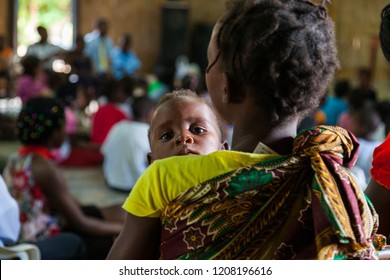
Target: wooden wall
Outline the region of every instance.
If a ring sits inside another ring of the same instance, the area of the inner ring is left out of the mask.
[[[101,17],[107,18],[110,22],[110,29],[109,33],[113,39],[116,44],[121,33],[128,32],[133,35],[133,47],[143,62],[143,71],[150,71],[153,67],[159,55],[159,47],[161,28],[161,7],[167,0],[79,0],[79,32],[86,33],[92,29],[96,18]],[[214,0],[212,1],[198,0],[183,1],[188,3],[189,9],[191,28],[198,22],[214,23],[224,10],[224,4],[225,0]]]
[[[121,32],[129,32],[133,34],[135,50],[143,61],[145,72],[150,71],[156,62],[159,53],[160,25],[161,19],[160,14],[161,6],[168,0],[78,0],[78,17],[79,21],[78,32],[83,33],[91,31],[93,27],[95,19],[99,17],[105,17],[111,22],[110,35],[116,43]],[[337,42],[342,68],[337,72],[337,77],[348,78],[356,82],[356,69],[360,66],[369,64],[370,58],[370,50],[372,38],[378,35],[381,9],[387,4],[389,0],[333,0],[329,7],[330,13],[335,22]],[[211,23],[215,22],[225,9],[225,0],[183,0],[180,2],[187,2],[190,10],[190,23],[192,28],[196,23],[203,22]],[[379,47],[375,61],[376,65],[375,85],[379,88],[381,96],[390,99],[390,90],[389,77],[390,73],[389,64],[385,61]],[[8,22],[10,18],[9,11],[9,0],[0,0],[0,34],[7,34],[9,28]]]
[[[356,69],[361,66],[368,66],[370,62],[371,51],[374,38],[378,38],[378,34],[380,26],[380,20],[381,10],[390,2],[387,0],[333,0],[332,17],[335,22],[337,39],[337,43],[341,65],[341,69],[336,75],[341,78],[348,78],[355,82],[357,78],[357,73]],[[376,55],[373,55],[375,68],[374,84],[382,98],[390,99],[390,86],[389,82],[390,74],[390,64],[385,60],[379,45],[378,45]]]
[[[5,35],[3,34],[7,34],[8,30],[9,16],[8,9],[9,11],[9,5],[8,0],[0,0],[0,34]]]

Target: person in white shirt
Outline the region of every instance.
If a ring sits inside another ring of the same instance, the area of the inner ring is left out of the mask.
[[[69,232],[64,232],[52,237],[44,238],[33,243],[39,248],[41,260],[70,260],[85,259],[86,257],[85,245],[82,239],[78,236]],[[0,247],[9,246],[18,244],[21,227],[19,205],[9,192],[1,174],[0,176]]]
[[[1,204],[0,211],[0,247],[4,246],[8,244],[13,244],[18,240],[20,231],[21,225],[19,218],[19,209],[18,204],[14,198],[10,194],[4,181],[0,175],[0,206]]]
[[[135,99],[132,105],[134,120],[132,121],[124,120],[114,125],[111,129],[101,148],[101,152],[104,157],[103,170],[107,185],[110,188],[127,192],[130,191],[138,178],[148,166],[147,155],[150,150],[148,137],[149,123],[155,107],[155,103],[146,96],[142,96]]]
[[[26,56],[30,56],[33,55],[37,57],[44,63],[44,67],[46,71],[53,71],[52,66],[55,56],[59,55],[65,51],[64,49],[58,46],[48,42],[48,33],[46,28],[42,26],[38,26],[37,31],[40,37],[39,41],[29,46],[27,50]]]

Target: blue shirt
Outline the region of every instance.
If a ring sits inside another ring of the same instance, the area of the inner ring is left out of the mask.
[[[141,67],[141,63],[135,53],[131,51],[123,52],[123,50],[119,48],[114,48],[112,52],[111,58],[112,60],[112,68],[114,76],[116,79],[120,79],[127,75],[134,77],[137,70]]]
[[[321,108],[321,109],[324,113],[326,116],[326,124],[329,125],[336,125],[338,119],[341,114],[342,113],[348,110],[348,103],[344,100],[340,98],[333,96],[329,96],[326,100],[324,104]]]
[[[98,74],[110,72],[111,64],[110,66],[111,61],[108,61],[108,65],[106,68],[101,62],[101,55],[102,47],[103,47],[105,54],[106,59],[110,60],[111,59],[111,55],[110,55],[114,46],[111,39],[108,37],[103,37],[99,36],[94,38],[90,41],[86,43],[86,47],[84,51],[84,54],[90,58],[92,63],[93,68]]]

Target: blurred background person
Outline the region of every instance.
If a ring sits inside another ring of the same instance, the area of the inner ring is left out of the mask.
[[[38,26],[36,29],[40,37],[39,41],[31,45],[27,48],[26,56],[30,56],[33,55],[39,58],[43,63],[44,69],[49,73],[53,71],[53,62],[56,56],[62,54],[65,50],[58,46],[53,44],[48,41],[48,33],[46,28],[42,26]]]
[[[132,37],[129,33],[125,33],[121,35],[119,47],[115,47],[112,52],[112,67],[114,76],[116,79],[120,79],[126,76],[129,76],[136,79],[137,70],[141,68],[142,64],[138,57],[132,49]]]

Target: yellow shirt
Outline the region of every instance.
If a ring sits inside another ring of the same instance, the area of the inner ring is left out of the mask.
[[[181,193],[188,189],[215,177],[242,167],[255,164],[264,160],[278,156],[274,154],[256,154],[222,150],[206,155],[177,156],[155,161],[142,175],[139,179],[126,200],[123,206],[125,210],[134,215],[141,217],[159,217],[166,205]]]

